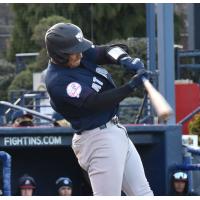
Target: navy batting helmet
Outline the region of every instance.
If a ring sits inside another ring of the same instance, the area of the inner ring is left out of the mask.
[[[57,62],[61,64],[63,64],[67,62],[67,58],[69,54],[80,53],[85,51],[91,47],[92,46],[92,42],[84,38],[81,29],[77,26],[73,24],[69,23],[58,23],[54,25],[46,32],[45,39],[45,40],[47,51],[49,56]]]

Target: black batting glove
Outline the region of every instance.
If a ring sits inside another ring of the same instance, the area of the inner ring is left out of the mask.
[[[149,72],[144,69],[140,69],[142,70],[138,70],[137,74],[133,76],[129,82],[128,83],[128,84],[133,91],[135,88],[140,86],[143,85],[143,80],[141,79],[145,78],[148,79],[150,72]]]

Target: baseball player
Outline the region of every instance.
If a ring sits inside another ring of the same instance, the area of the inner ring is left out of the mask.
[[[75,131],[72,142],[72,147],[75,154],[81,167],[88,172],[94,195],[113,196],[121,196],[121,189],[127,195],[154,195],[146,178],[140,157],[135,147],[129,138],[125,127],[119,123],[117,114],[119,102],[132,93],[136,87],[142,85],[141,77],[147,75],[142,62],[138,58],[132,59],[126,52],[127,48],[123,45],[99,46],[94,46],[92,42],[84,38],[81,29],[74,24],[66,23],[58,23],[53,26],[46,32],[45,41],[47,50],[50,60],[45,81],[51,104],[54,110],[64,116],[66,120],[70,122]],[[111,76],[106,69],[99,65],[104,64],[121,64],[127,69],[137,74],[129,81],[117,89]]]
[[[19,178],[18,189],[17,196],[34,196],[36,191],[36,183],[33,177],[30,176],[26,174],[25,174]]]

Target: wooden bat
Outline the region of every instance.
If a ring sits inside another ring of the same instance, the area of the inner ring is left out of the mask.
[[[146,89],[151,102],[158,116],[159,121],[164,121],[166,122],[169,117],[173,112],[173,110],[166,100],[154,87],[150,82],[149,80],[144,77],[142,78],[145,89]]]

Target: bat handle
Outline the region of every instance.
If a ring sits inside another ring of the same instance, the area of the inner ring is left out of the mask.
[[[141,78],[143,82],[144,83],[148,81],[150,81],[144,76],[141,77]]]

